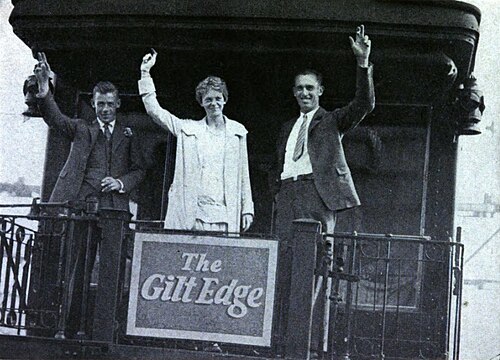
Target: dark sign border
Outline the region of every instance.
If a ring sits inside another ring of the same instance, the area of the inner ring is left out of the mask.
[[[239,238],[230,238],[205,235],[194,235],[164,234],[145,232],[136,232],[135,238],[131,277],[129,303],[128,308],[127,335],[153,337],[211,341],[260,346],[271,346],[272,324],[274,304],[278,249],[278,242],[274,240],[238,237]],[[262,336],[252,336],[212,332],[192,331],[138,327],[136,325],[137,301],[139,293],[139,277],[142,263],[148,259],[142,259],[142,249],[145,242],[174,243],[212,246],[269,249],[269,256],[267,266],[267,285],[264,304],[265,308],[262,329]]]

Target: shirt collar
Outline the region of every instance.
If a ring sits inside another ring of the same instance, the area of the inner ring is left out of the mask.
[[[298,118],[302,119],[304,115],[308,116],[307,117],[307,121],[310,122],[314,116],[317,111],[318,111],[319,107],[317,107],[317,108],[305,114],[300,111],[300,117]]]
[[[108,123],[110,132],[113,133],[113,132],[115,125],[116,120],[114,120]],[[102,122],[98,117],[97,119],[98,123],[101,130],[104,131],[104,124],[106,123]]]

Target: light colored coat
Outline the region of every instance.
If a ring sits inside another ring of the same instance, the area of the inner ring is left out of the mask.
[[[165,228],[171,229],[190,230],[194,227],[196,220],[198,192],[201,178],[200,152],[204,151],[199,144],[199,138],[207,129],[204,119],[199,121],[179,118],[160,106],[157,100],[154,84],[152,78],[144,78],[139,81],[139,91],[141,95],[147,112],[157,124],[171,132],[177,139],[176,159],[174,179],[169,191],[169,204],[165,220]],[[243,125],[225,117],[226,127],[226,144],[224,154],[221,154],[221,162],[224,158],[224,196],[226,201],[228,232],[239,232],[242,214],[255,214],[250,185],[246,137],[247,131]]]

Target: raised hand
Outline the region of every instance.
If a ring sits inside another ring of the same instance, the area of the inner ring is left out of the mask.
[[[46,97],[50,90],[49,85],[50,78],[52,73],[49,65],[47,61],[46,56],[43,52],[37,53],[37,58],[38,62],[35,66],[34,70],[34,74],[37,80],[38,84],[38,92],[36,95],[37,98],[42,98]]]
[[[149,73],[150,69],[155,65],[156,59],[158,53],[152,48],[151,49],[151,53],[146,54],[143,58],[140,68],[141,69],[141,73]]]
[[[371,41],[367,35],[365,35],[364,29],[364,25],[359,25],[356,30],[356,37],[354,40],[351,36],[349,37],[352,50],[357,60],[359,66],[368,67],[368,59],[370,54],[371,48]]]

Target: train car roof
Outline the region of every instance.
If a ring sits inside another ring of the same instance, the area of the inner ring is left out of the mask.
[[[477,30],[480,20],[480,11],[474,6],[461,1],[427,0],[359,0],[355,1],[323,0],[308,1],[302,0],[251,0],[191,0],[173,1],[153,0],[138,2],[134,0],[85,1],[77,0],[44,0],[43,2],[34,0],[18,0],[12,2],[16,5],[11,20],[26,16],[47,16],[51,17],[62,16],[120,16],[125,15],[134,17],[147,16],[164,16],[183,17],[252,19],[315,20],[352,21],[356,22],[398,24],[432,26],[450,26],[463,27]]]
[[[337,69],[324,68],[340,78],[352,60],[348,37],[360,23],[365,25],[374,45],[373,58],[378,67],[377,73],[384,77],[379,94],[389,99],[404,93],[410,101],[427,96],[426,102],[436,94],[449,90],[448,73],[456,72],[457,85],[472,74],[479,36],[480,12],[476,7],[460,1],[366,0],[349,1],[317,0],[313,2],[302,0],[217,0],[147,1],[125,0],[92,1],[70,0],[16,0],[10,19],[14,31],[34,52],[45,51],[58,73],[71,78],[80,77],[76,81],[91,83],[97,76],[114,77],[111,73],[99,74],[99,63],[111,63],[106,57],[111,53],[120,58],[120,72],[116,74],[116,81],[120,81],[122,73],[135,73],[138,59],[151,47],[185,61],[206,58],[206,54],[217,54],[213,59],[214,65],[219,57],[233,61],[239,57],[249,58],[263,55],[276,64],[287,63],[290,56],[300,57],[306,54],[310,58],[335,59]],[[427,85],[434,86],[436,91],[431,96],[421,89]],[[419,78],[421,86],[412,86],[414,78]],[[130,80],[124,87],[136,87]],[[400,83],[410,84],[405,88],[400,87]]]

